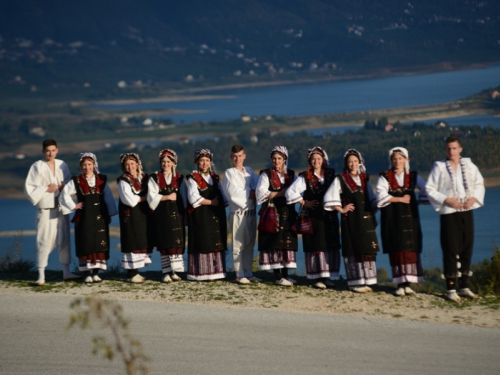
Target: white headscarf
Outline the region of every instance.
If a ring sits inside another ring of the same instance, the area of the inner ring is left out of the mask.
[[[94,171],[97,173],[99,173],[98,164],[96,155],[90,152],[85,152],[80,154],[80,160],[79,158],[80,166],[84,158],[89,158],[93,160],[94,164]]]
[[[288,151],[286,147],[278,145],[273,148],[270,153],[270,157],[272,157],[273,154],[276,153],[280,154],[284,159],[284,171],[285,175],[287,173],[288,157]]]
[[[366,173],[366,169],[365,162],[360,152],[355,149],[348,149],[344,155],[344,167],[347,171],[348,170],[347,165],[347,160],[349,156],[353,155],[357,157],[359,161],[358,173]]]
[[[310,161],[312,155],[317,154],[323,157],[324,160],[327,168],[329,165],[329,160],[328,155],[325,150],[324,150],[319,146],[314,146],[313,148],[309,149],[308,150],[308,161]]]
[[[128,159],[132,159],[136,161],[137,165],[137,170],[139,177],[139,179],[142,175],[143,170],[142,169],[142,163],[140,158],[138,154],[136,153],[124,153],[120,155],[120,161],[122,168],[123,172],[127,172],[126,171],[124,167],[124,162],[128,160]]]
[[[389,169],[392,169],[392,161],[391,161],[393,154],[397,153],[401,155],[406,159],[404,168],[405,172],[405,173],[409,173],[410,169],[409,160],[409,155],[408,150],[402,147],[394,147],[396,148],[392,148],[389,152]]]

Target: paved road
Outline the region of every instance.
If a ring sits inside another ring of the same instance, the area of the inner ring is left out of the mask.
[[[500,374],[500,330],[461,326],[351,317],[323,314],[280,312],[261,309],[224,308],[142,301],[123,301],[125,316],[132,320],[131,333],[141,340],[148,355],[153,359],[150,365],[152,374],[228,374],[249,375],[272,374],[280,375],[339,374]],[[121,362],[110,362],[90,354],[92,331],[75,328],[67,334],[64,329],[70,314],[69,305],[73,297],[53,295],[5,295],[0,295],[0,374],[35,374],[39,375],[92,374],[124,374]]]

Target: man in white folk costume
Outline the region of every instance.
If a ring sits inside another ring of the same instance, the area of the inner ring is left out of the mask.
[[[37,206],[36,221],[35,219],[36,229],[37,264],[39,276],[36,284],[42,287],[45,283],[45,269],[48,263],[49,254],[57,245],[59,252],[59,259],[62,265],[64,280],[71,280],[81,278],[70,272],[69,267],[71,262],[70,243],[70,230],[69,217],[62,214],[59,204],[59,195],[65,184],[70,180],[71,176],[68,166],[64,161],[57,159],[58,149],[56,141],[51,139],[45,139],[42,144],[42,152],[45,157],[32,165],[28,173],[25,183],[25,194],[33,205]]]
[[[445,148],[447,159],[435,162],[434,166],[430,174],[425,188],[431,204],[440,215],[440,236],[447,290],[446,299],[455,302],[460,302],[460,296],[473,299],[479,298],[469,289],[469,279],[474,237],[474,229],[473,210],[484,205],[484,199],[485,191],[483,178],[476,165],[468,158],[461,158],[462,147],[459,139],[453,136],[447,138]],[[457,278],[459,290],[457,294]]]
[[[254,249],[256,237],[256,205],[255,190],[259,178],[250,167],[243,166],[246,156],[243,145],[233,145],[231,149],[231,158],[233,162],[233,167],[226,170],[224,176],[222,183],[222,187],[225,195],[229,202],[230,207],[229,222],[229,227],[232,232],[233,263],[236,274],[236,282],[242,285],[263,281],[252,274],[252,270]]]

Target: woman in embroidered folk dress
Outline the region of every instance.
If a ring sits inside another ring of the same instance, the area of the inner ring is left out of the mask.
[[[369,286],[377,283],[376,254],[379,250],[375,229],[375,224],[376,199],[371,186],[361,153],[354,149],[349,149],[344,156],[344,172],[338,175],[326,193],[324,199],[324,209],[329,210],[336,210],[341,213],[341,224],[342,254],[344,258],[346,273],[349,289],[354,292],[363,293],[373,291]]]
[[[151,214],[146,200],[148,176],[142,170],[142,164],[139,155],[135,153],[126,153],[119,156],[122,169],[124,173],[117,180],[118,191],[120,197],[118,206],[120,222],[120,230],[122,261],[122,266],[127,272],[128,281],[132,283],[141,283],[145,282],[145,278],[138,273],[138,269],[142,268],[151,263],[151,253],[154,245],[151,230]]]
[[[303,211],[311,218],[313,229],[313,234],[302,234],[303,244],[305,255],[307,278],[316,281],[314,287],[321,289],[335,286],[330,279],[339,277],[340,261],[340,245],[339,224],[337,211],[326,211],[323,207],[323,198],[326,191],[335,178],[335,170],[328,168],[328,154],[320,147],[316,146],[308,150],[308,160],[309,166],[307,171],[302,172],[286,192],[287,204],[300,203]]]
[[[256,195],[257,203],[263,205],[259,214],[261,214],[269,204],[274,204],[279,216],[279,227],[277,233],[266,233],[259,229],[258,236],[259,265],[262,270],[273,270],[276,278],[276,284],[282,286],[292,286],[296,281],[288,276],[288,269],[296,269],[297,234],[291,229],[296,219],[297,215],[294,204],[287,204],[285,196],[286,191],[295,180],[295,172],[287,168],[288,152],[287,148],[283,146],[276,146],[271,150],[270,155],[273,167],[261,171],[256,190]]]
[[[194,160],[198,168],[186,177],[188,205],[187,209],[188,223],[188,280],[204,281],[226,278],[225,256],[227,248],[227,233],[225,207],[225,200],[221,188],[218,175],[211,171],[211,163],[214,155],[207,149],[196,150]]]
[[[389,157],[391,169],[381,173],[377,185],[378,206],[381,211],[381,231],[383,252],[389,255],[393,278],[393,283],[399,285],[394,295],[399,296],[416,294],[410,287],[410,283],[417,283],[423,281],[423,275],[420,257],[422,250],[422,236],[418,206],[419,203],[428,202],[425,192],[425,182],[415,171],[411,171],[409,167],[409,158],[408,151],[400,146],[389,150]],[[418,202],[415,194],[415,188],[420,191]]]
[[[63,190],[61,197],[61,204],[64,215],[76,211],[72,221],[75,225],[75,241],[76,253],[79,260],[79,270],[84,273],[84,282],[89,283],[102,281],[98,274],[99,270],[106,270],[109,257],[109,225],[111,221],[111,216],[118,214],[115,202],[107,182],[107,176],[99,174],[97,159],[93,153],[80,153],[80,166],[82,170],[82,174],[73,177]],[[72,200],[71,196],[77,194],[77,204]]]
[[[176,172],[177,158],[176,152],[170,149],[163,149],[159,154],[160,170],[152,174],[149,179],[147,200],[153,213],[156,242],[156,246],[161,255],[162,277],[162,282],[168,283],[182,280],[176,272],[184,272],[184,265],[183,256],[185,248],[185,228],[184,224],[185,204],[181,195],[181,191],[184,187],[182,175]]]

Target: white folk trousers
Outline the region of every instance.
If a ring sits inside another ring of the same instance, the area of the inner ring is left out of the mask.
[[[63,215],[61,211],[57,208],[53,208],[51,209],[38,209],[35,222],[36,226],[37,264],[38,268],[47,267],[49,255],[57,245],[59,252],[59,259],[61,263],[69,265],[71,262],[70,245],[70,226],[69,215]]]
[[[232,230],[233,263],[233,265],[237,278],[250,277],[253,275],[252,269],[253,261],[253,256],[256,237],[256,222],[255,209],[246,211],[231,213],[229,217],[229,225]]]

